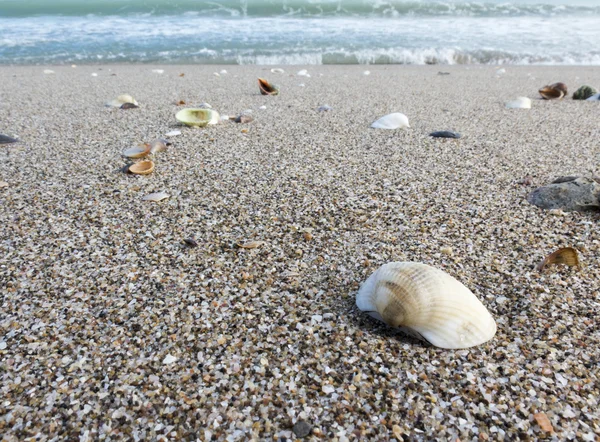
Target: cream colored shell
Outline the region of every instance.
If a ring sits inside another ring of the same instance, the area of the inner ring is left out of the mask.
[[[486,308],[469,289],[451,276],[440,270],[424,264],[411,262],[393,262],[384,265],[374,272],[361,287],[356,298],[357,307],[363,311],[393,327],[400,327],[438,347],[451,349],[466,348],[482,344],[492,338],[496,331],[496,323]]]
[[[186,125],[191,126],[199,126],[201,127],[209,125],[217,124],[220,120],[220,116],[218,112],[214,110],[210,109],[196,108],[188,108],[180,111],[175,116],[178,121]]]

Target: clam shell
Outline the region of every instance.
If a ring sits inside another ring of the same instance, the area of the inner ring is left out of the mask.
[[[384,265],[374,272],[361,287],[356,298],[356,303],[359,309],[393,327],[400,327],[437,347],[452,349],[466,348],[482,344],[492,338],[496,331],[496,323],[485,307],[470,290],[454,278],[442,271],[424,264],[411,262],[393,262]]]
[[[129,172],[140,175],[145,175],[149,174],[153,172],[155,166],[153,161],[147,160],[146,161],[142,161],[134,164],[129,167]]]
[[[113,107],[121,108],[125,103],[129,103],[135,105],[133,106],[138,106],[138,103],[131,95],[127,94],[122,94],[117,97],[117,98],[106,103],[106,106]]]
[[[555,83],[551,85],[546,86],[539,90],[540,95],[545,99],[549,100],[554,99],[561,99],[568,94],[567,86],[563,83]]]
[[[505,103],[505,107],[509,109],[530,109],[531,107],[531,100],[527,97],[517,97],[516,100],[510,101]]]
[[[195,108],[188,108],[180,111],[176,114],[175,118],[180,122],[186,125],[191,126],[199,126],[201,127],[218,123],[220,119],[220,114],[216,111],[211,109]]]
[[[279,93],[279,88],[277,85],[271,84],[265,79],[261,78],[258,78],[259,88],[261,94],[264,95],[278,95]]]
[[[149,201],[158,202],[170,197],[170,195],[164,192],[158,192],[150,194],[149,194],[141,198],[145,201]]]
[[[126,157],[135,159],[136,158],[141,158],[147,156],[150,152],[150,145],[147,144],[142,146],[137,146],[126,149],[122,152],[122,155]]]
[[[372,128],[389,129],[406,128],[410,128],[408,117],[401,113],[391,113],[380,118],[370,125]]]

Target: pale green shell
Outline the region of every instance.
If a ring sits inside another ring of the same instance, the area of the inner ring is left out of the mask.
[[[573,95],[573,99],[578,100],[585,100],[590,97],[598,93],[598,90],[592,86],[584,85],[577,89],[577,90]]]
[[[189,108],[179,111],[176,115],[176,119],[180,122],[186,125],[191,126],[205,126],[211,124],[215,124],[219,122],[220,117],[219,113],[214,110],[210,109],[196,108]]]

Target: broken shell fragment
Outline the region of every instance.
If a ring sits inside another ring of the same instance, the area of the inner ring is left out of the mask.
[[[264,241],[249,241],[251,242],[242,243],[238,243],[236,244],[239,248],[250,249],[258,248],[259,247],[265,243]]]
[[[194,108],[189,108],[179,111],[175,116],[178,121],[186,125],[191,126],[196,126],[203,127],[209,125],[217,124],[220,119],[219,113],[214,110],[210,109]]]
[[[137,158],[141,158],[147,156],[150,152],[150,145],[148,144],[144,144],[144,145],[132,147],[124,150],[122,153],[123,156],[134,159]]]
[[[254,120],[252,116],[250,115],[245,114],[241,114],[234,118],[234,121],[237,123],[249,123],[253,121]]]
[[[131,95],[127,94],[122,94],[117,97],[117,98],[106,103],[106,106],[111,107],[122,108],[123,105],[127,103],[134,105],[135,107],[139,107],[137,102]]]
[[[511,101],[505,103],[505,107],[508,109],[530,109],[531,107],[531,101],[532,100],[527,97],[517,97],[515,100]]]
[[[258,78],[259,87],[261,95],[278,95],[279,93],[279,87],[276,85],[270,84],[267,80],[262,78]]]
[[[598,93],[598,90],[592,86],[584,85],[577,89],[575,93],[574,92],[572,98],[575,100],[586,100],[591,97]]]
[[[168,147],[168,146],[172,144],[166,140],[162,139],[157,139],[150,144],[150,153],[154,154],[158,152],[166,151]]]
[[[557,99],[561,99],[568,94],[567,86],[563,83],[559,82],[551,85],[546,86],[539,90],[540,95],[547,100]]]
[[[137,108],[140,107],[132,103],[125,103],[119,107],[121,108],[119,109],[124,109],[124,110]]]
[[[546,257],[535,269],[539,271],[543,270],[545,266],[553,264],[564,264],[571,267],[580,267],[580,263],[577,250],[571,247],[565,247],[557,250],[551,254]]]
[[[327,105],[323,105],[317,108],[318,113],[319,112],[327,112],[332,110],[333,108],[331,106]]]
[[[356,297],[356,303],[359,309],[393,327],[399,327],[404,331],[438,347],[450,349],[466,348],[482,344],[492,338],[496,331],[496,324],[490,313],[471,291],[456,279],[442,271],[424,264],[412,262],[393,262],[384,265],[374,272],[361,287]]]
[[[407,116],[401,113],[391,113],[380,118],[370,125],[372,128],[389,129],[406,128],[410,128],[409,121]]]
[[[157,192],[155,193],[149,194],[143,197],[144,202],[145,201],[149,201],[158,202],[170,197],[168,196],[171,196],[164,192]]]
[[[18,140],[14,138],[10,137],[6,135],[0,134],[0,144],[7,144],[14,143],[18,142]]]
[[[129,167],[129,172],[140,175],[145,175],[149,174],[153,172],[155,166],[153,161],[147,160],[146,161],[142,161],[134,164]]]
[[[586,101],[600,101],[600,93],[598,93],[586,99]]]

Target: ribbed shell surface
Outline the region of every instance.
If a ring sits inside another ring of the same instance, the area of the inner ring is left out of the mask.
[[[481,344],[489,340],[495,335],[496,329],[495,321],[485,307],[470,290],[454,278],[442,271],[424,264],[409,262],[394,262],[386,264],[373,273],[361,287],[357,295],[356,302],[359,309],[393,327],[406,327],[416,332],[433,345],[443,348],[467,348]]]

